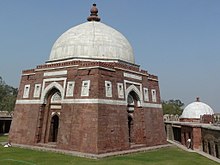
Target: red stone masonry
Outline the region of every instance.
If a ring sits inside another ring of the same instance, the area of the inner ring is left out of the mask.
[[[146,146],[152,146],[166,143],[166,138],[163,120],[163,115],[161,107],[159,85],[157,76],[151,75],[146,71],[140,69],[138,65],[134,65],[118,62],[70,61],[50,64],[38,65],[35,69],[25,70],[22,73],[19,90],[17,98],[17,103],[15,107],[14,115],[9,138],[13,143],[35,145],[47,144],[49,135],[52,117],[54,113],[59,114],[59,127],[56,144],[56,148],[96,154],[130,149],[133,144],[140,144]],[[124,91],[133,86],[139,91],[143,91],[143,88],[149,88],[149,101],[142,101],[148,105],[158,106],[156,107],[144,107],[138,106],[137,102],[138,98],[134,96],[135,100],[133,116],[133,124],[130,138],[133,143],[129,142],[128,111],[126,96],[119,98],[118,95],[117,83],[123,83]],[[35,84],[41,84],[41,92],[53,83],[57,83],[64,88],[63,99],[67,102],[61,103],[59,110],[50,108],[51,105],[49,100],[52,89],[44,96],[41,93],[39,98],[33,98]],[[81,96],[81,88],[83,80],[90,80],[90,85],[89,96]],[[74,93],[73,96],[66,96],[67,82],[75,81]],[[105,81],[111,82],[112,88],[112,97],[107,97],[105,91]],[[92,101],[97,99],[111,101],[106,103],[80,103],[80,101]],[[25,85],[30,85],[29,98],[23,98],[23,94]],[[64,71],[65,69],[67,73],[63,75],[62,74],[45,76],[45,72],[49,72]],[[156,102],[152,102],[151,89],[156,89]],[[135,77],[124,76],[124,72],[134,76]],[[42,98],[47,100],[44,104],[40,102]]]

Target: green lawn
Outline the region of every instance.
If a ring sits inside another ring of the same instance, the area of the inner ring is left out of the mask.
[[[188,165],[186,164],[193,165],[216,165],[219,164],[206,158],[196,153],[191,153],[187,152],[175,147],[164,148],[152,151],[121,156],[118,156],[97,160],[82,158],[61,154],[49,152],[44,152],[18,148],[14,147],[7,148],[3,148],[3,146],[0,146],[0,165],[73,165],[90,165],[88,164],[95,165],[111,165],[109,164],[118,165],[145,165],[143,164],[150,165]],[[0,142],[2,138],[8,138],[4,137],[0,137]]]
[[[6,142],[8,138],[8,136],[4,135],[0,135],[0,144],[2,142]]]

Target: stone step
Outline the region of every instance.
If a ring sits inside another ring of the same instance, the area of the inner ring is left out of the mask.
[[[53,142],[49,143],[38,143],[37,145],[41,147],[54,148],[56,148],[56,143],[51,143]]]
[[[131,149],[139,148],[146,147],[146,144],[139,144],[131,143],[130,146]]]

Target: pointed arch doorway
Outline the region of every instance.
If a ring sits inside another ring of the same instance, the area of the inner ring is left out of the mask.
[[[49,140],[47,141],[52,142],[56,142],[57,140],[58,131],[59,123],[59,117],[56,113],[51,119],[50,127],[49,136]]]
[[[133,91],[131,91],[128,95],[127,100],[127,104],[128,120],[128,137],[129,135],[128,139],[130,144],[133,144],[135,141],[134,137],[135,139],[134,121],[134,113],[136,98],[136,93]]]
[[[37,142],[44,143],[48,143],[52,142],[55,143],[57,142],[57,138],[59,133],[59,129],[60,117],[59,117],[61,109],[61,92],[56,88],[52,88],[46,95],[45,100],[45,104],[42,105],[39,116],[39,127],[38,131],[39,137]]]
[[[133,146],[137,144],[144,144],[145,142],[145,133],[144,116],[142,109],[140,105],[140,100],[139,96],[135,91],[131,90],[128,94],[127,99],[127,103],[128,125],[128,139],[130,146]]]

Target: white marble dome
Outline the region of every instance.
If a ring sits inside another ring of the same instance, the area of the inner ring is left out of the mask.
[[[180,118],[198,119],[200,119],[201,114],[202,115],[206,115],[204,114],[210,115],[214,114],[214,112],[210,106],[204,103],[199,101],[196,101],[192,103],[188,105],[187,105],[183,111],[182,116],[181,114]]]
[[[86,22],[79,25],[71,28],[65,32],[57,39],[52,48],[49,59],[49,62],[64,60],[71,59],[87,59],[91,60],[112,61],[122,61],[127,62],[133,64],[135,64],[133,51],[132,47],[126,38],[119,32],[113,28],[103,23],[95,21],[89,21],[91,22]]]

